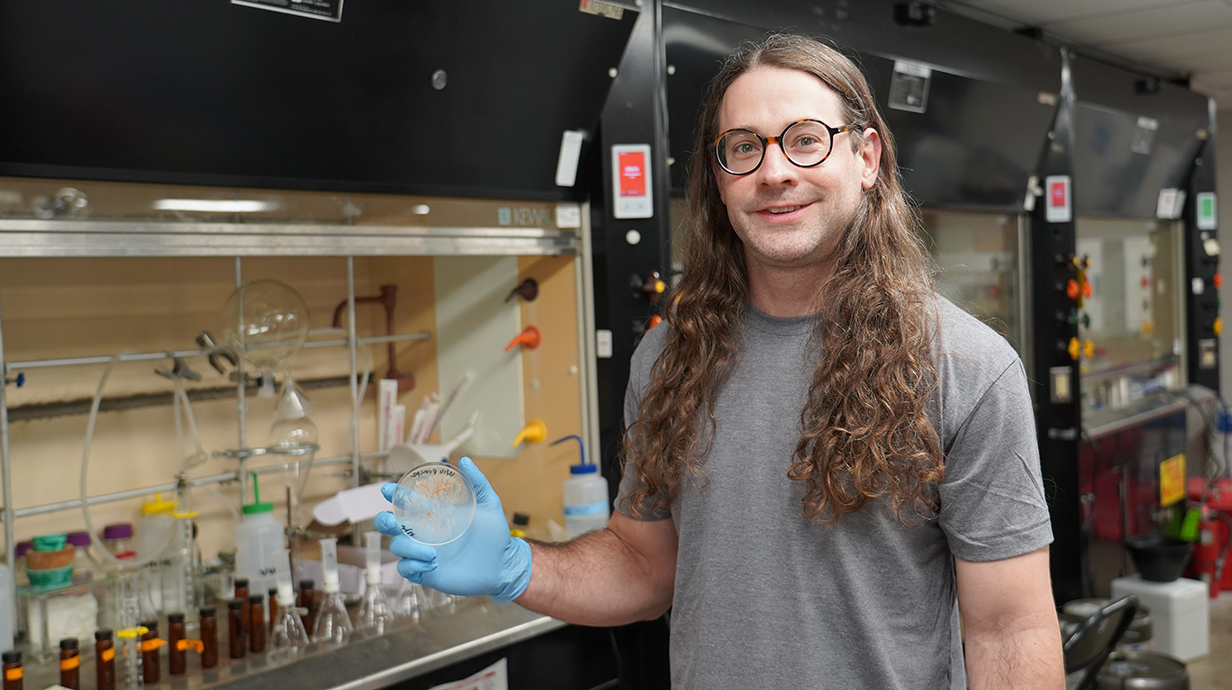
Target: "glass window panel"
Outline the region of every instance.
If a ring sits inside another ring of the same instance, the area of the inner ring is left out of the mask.
[[[944,295],[1000,333],[1022,356],[1023,350],[1023,324],[1017,215],[1000,214],[923,211],[921,217],[925,232],[924,240],[939,270],[937,278],[938,288]]]
[[[1179,222],[1138,219],[1080,218],[1076,221],[1078,258],[1091,261],[1085,272],[1091,291],[1078,310],[1080,339],[1091,344],[1092,356],[1080,358],[1084,410],[1117,409],[1158,390],[1176,389],[1183,385],[1179,373],[1182,347],[1180,341],[1182,311],[1180,281]]]

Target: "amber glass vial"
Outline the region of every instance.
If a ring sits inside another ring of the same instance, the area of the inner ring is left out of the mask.
[[[235,587],[234,598],[243,604],[242,625],[246,640],[248,624],[250,613],[248,608],[249,596],[249,580],[246,578],[237,578],[235,581]]]
[[[279,611],[277,600],[277,588],[270,588],[268,591],[268,617],[266,621],[267,628],[271,630],[273,625],[277,620]]]
[[[203,668],[212,668],[218,664],[218,644],[216,610],[212,607],[200,608],[199,615],[200,633],[203,646],[201,654],[201,663]]]
[[[95,631],[96,673],[96,690],[115,690],[115,654],[112,631],[108,629],[103,629]]]
[[[2,661],[3,677],[3,690],[23,690],[23,680],[24,674],[22,662],[22,657],[20,651],[8,651],[0,654],[0,661]]]
[[[186,672],[186,663],[187,653],[186,648],[181,648],[180,643],[185,637],[185,615],[181,613],[169,613],[168,618],[168,635],[167,640],[168,644],[169,674],[182,674]]]
[[[248,629],[249,651],[254,652],[263,652],[265,648],[265,635],[264,604],[262,594],[252,594],[249,599],[250,624]]]
[[[311,636],[314,629],[316,613],[315,594],[315,581],[308,579],[299,581],[300,587],[297,600],[297,606],[307,612],[302,617],[305,628]]]
[[[158,631],[158,623],[155,619],[140,624],[148,630],[141,636],[142,676],[145,683],[157,683],[160,679],[160,659]]]
[[[247,652],[247,642],[244,632],[244,610],[247,602],[234,599],[228,603],[228,618],[230,658],[235,659],[245,658]]]
[[[66,638],[60,640],[60,685],[71,690],[79,690],[80,686],[79,668],[80,666],[79,645],[77,638]]]

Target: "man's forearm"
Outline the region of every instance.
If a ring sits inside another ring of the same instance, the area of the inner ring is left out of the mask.
[[[1066,685],[1059,626],[1053,625],[1026,629],[1009,627],[987,632],[967,632],[964,642],[969,687],[974,690],[1063,690]]]
[[[553,544],[531,542],[532,560],[531,580],[526,590],[515,601],[529,609],[575,624],[601,626],[621,625],[659,616],[671,605],[674,579],[674,561],[668,573],[661,563],[650,562],[631,548],[611,530],[605,529],[585,535],[569,543]]]

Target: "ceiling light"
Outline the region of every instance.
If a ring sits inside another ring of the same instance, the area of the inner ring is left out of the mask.
[[[154,202],[153,208],[157,210],[226,213],[249,213],[269,211],[279,209],[281,204],[276,201],[242,200],[173,199],[159,199]]]

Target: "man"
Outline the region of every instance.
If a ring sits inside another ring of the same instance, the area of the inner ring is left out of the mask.
[[[671,607],[671,677],[675,688],[968,688],[1064,688],[1059,631],[1050,589],[1047,551],[1051,539],[1024,371],[1014,351],[988,328],[935,295],[929,266],[898,179],[893,142],[863,77],[849,59],[809,38],[779,35],[737,51],[714,80],[698,126],[692,162],[684,276],[668,305],[666,324],[651,330],[634,356],[626,409],[626,474],[609,527],[560,546],[511,540],[499,500],[468,458],[459,464],[477,486],[481,505],[463,554],[437,560],[435,550],[399,536],[390,543],[405,576],[434,588],[461,594],[488,594],[573,623],[615,625],[656,617]],[[396,535],[392,517],[382,513],[377,528]]]

